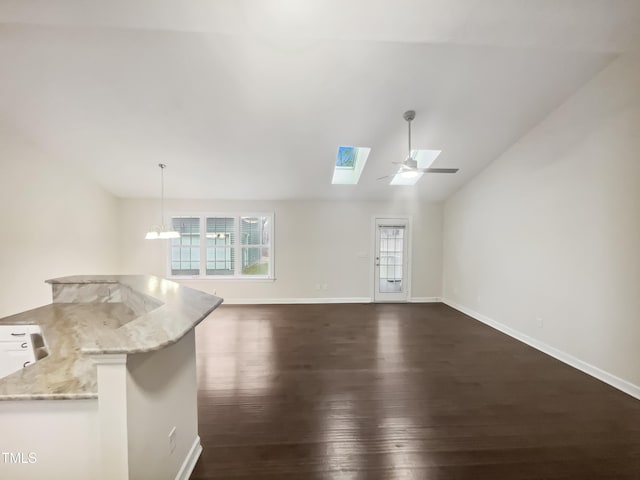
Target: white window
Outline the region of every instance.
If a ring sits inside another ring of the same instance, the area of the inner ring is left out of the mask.
[[[169,256],[169,276],[178,277],[183,276],[209,278],[273,278],[273,214],[247,214],[245,215],[213,215],[172,217],[172,227],[181,233],[180,238],[172,239]]]

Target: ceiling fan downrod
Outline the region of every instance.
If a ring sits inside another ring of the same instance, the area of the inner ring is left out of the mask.
[[[415,118],[416,112],[413,110],[409,110],[404,112],[403,117],[406,122],[407,120],[408,126],[408,157],[406,158],[411,158],[411,123]]]
[[[408,153],[406,158],[405,163],[411,162],[412,159],[411,154],[411,122],[415,119],[416,113],[414,110],[408,110],[403,113],[403,119],[407,122],[408,126]]]

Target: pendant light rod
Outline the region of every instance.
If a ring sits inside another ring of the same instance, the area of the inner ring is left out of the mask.
[[[164,226],[164,218],[165,220],[164,213],[164,169],[166,168],[166,164],[161,163],[157,165],[160,167],[161,171],[161,215],[160,224],[163,228]]]
[[[161,170],[161,197],[160,201],[161,205],[161,214],[160,223],[152,228],[146,235],[145,238],[150,240],[157,239],[166,239],[179,238],[180,234],[178,231],[167,229],[164,223],[165,218],[164,203],[164,171],[166,168],[166,164],[160,162],[159,166]]]

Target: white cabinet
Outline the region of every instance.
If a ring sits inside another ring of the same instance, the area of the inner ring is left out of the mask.
[[[11,374],[27,366],[35,361],[34,349],[32,342],[32,333],[40,331],[37,326],[29,325],[0,325],[0,378]]]

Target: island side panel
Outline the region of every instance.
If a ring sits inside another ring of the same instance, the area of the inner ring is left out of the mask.
[[[61,400],[11,401],[0,401],[0,449],[4,455],[0,457],[0,479],[36,480],[49,479],[84,480],[100,480],[99,469],[96,467],[99,455],[98,428],[98,400]]]
[[[129,469],[130,478],[152,478],[156,480],[182,478],[194,464],[201,450],[198,434],[197,403],[197,383],[195,345],[195,333],[193,329],[180,340],[164,349],[151,352],[129,355],[127,361],[127,411],[128,419]],[[174,437],[170,440],[170,433],[175,427]]]

